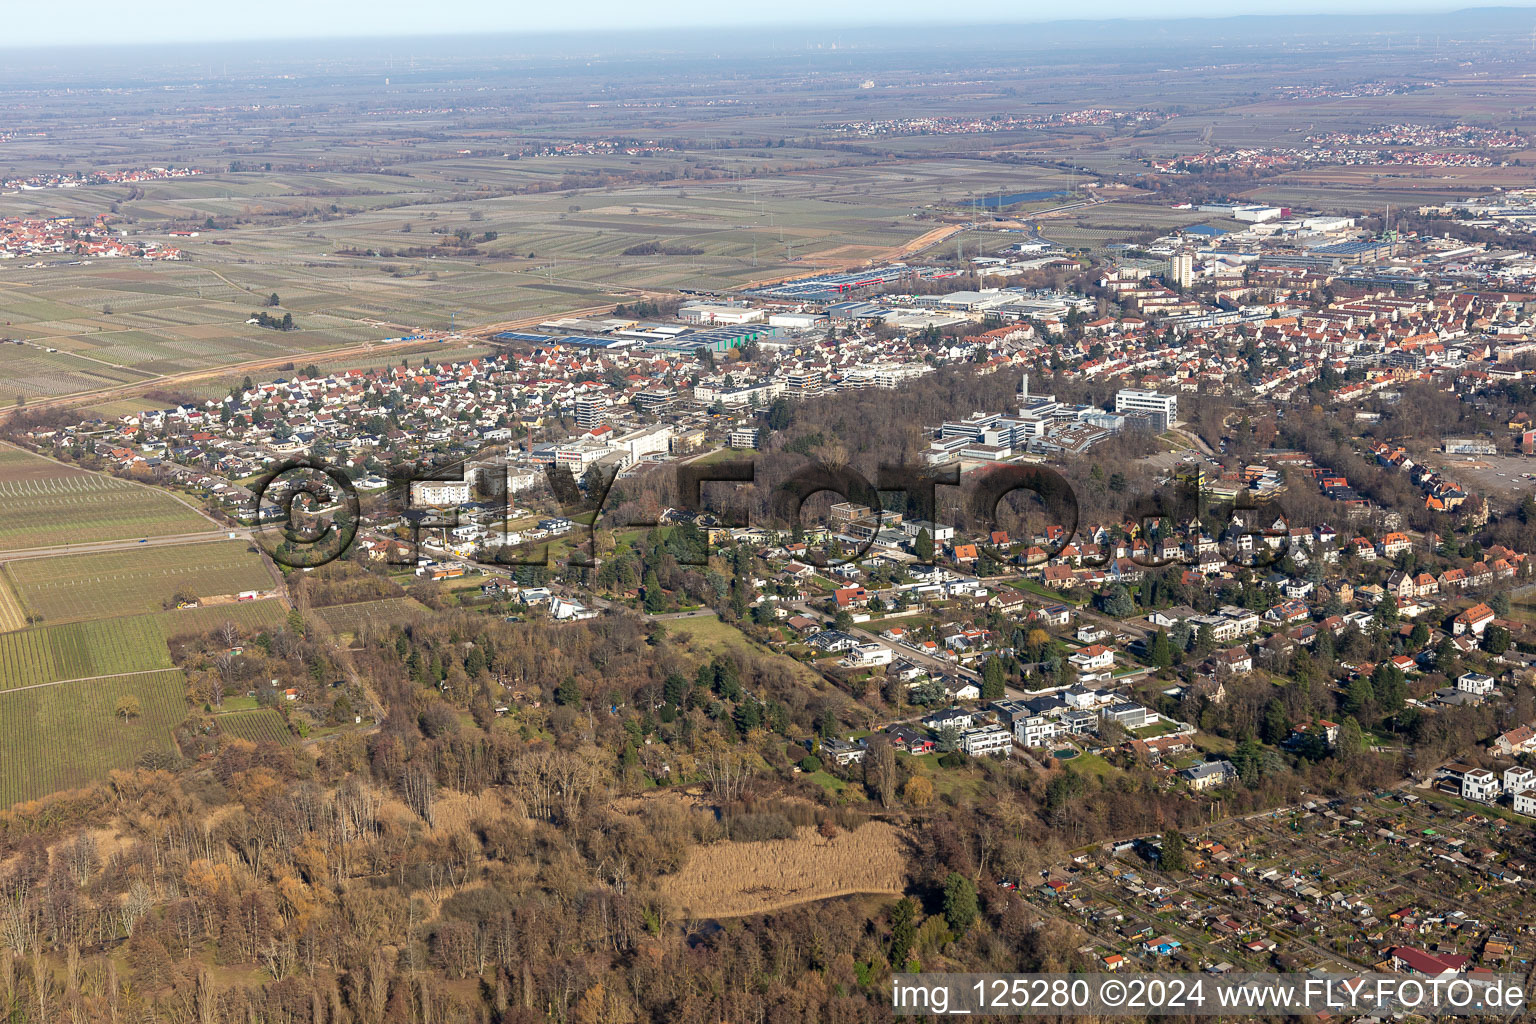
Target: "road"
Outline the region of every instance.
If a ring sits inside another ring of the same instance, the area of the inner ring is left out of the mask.
[[[229,539],[250,540],[252,536],[249,530],[222,529],[213,531],[153,537],[143,540],[135,538],[122,540],[50,546],[12,551],[0,551],[0,561],[21,560],[66,555],[79,555],[132,549],[132,550],[203,543]]]

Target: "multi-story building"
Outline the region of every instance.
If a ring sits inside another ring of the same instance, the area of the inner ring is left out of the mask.
[[[1486,769],[1477,768],[1466,772],[1461,779],[1461,794],[1463,798],[1491,804],[1497,799],[1501,788],[1498,776]]]
[[[1463,692],[1484,696],[1492,694],[1494,687],[1494,680],[1492,676],[1486,674],[1468,671],[1457,678],[1457,689]]]
[[[582,395],[574,400],[574,418],[577,426],[583,430],[589,430],[603,423],[608,415],[609,401],[606,397]]]
[[[992,723],[967,730],[961,734],[961,747],[969,756],[1011,756],[1014,734],[1002,725]]]
[[[1055,719],[1049,718],[1044,715],[1032,715],[1018,717],[1014,723],[1014,736],[1021,745],[1028,747],[1042,747],[1060,735],[1063,730],[1062,724]]]
[[[818,370],[792,370],[785,375],[785,382],[784,393],[788,398],[802,399],[814,397],[821,394],[823,390],[823,374]]]
[[[1120,389],[1115,396],[1115,413],[1139,413],[1161,418],[1162,425],[1161,429],[1166,429],[1177,421],[1177,396],[1135,389]]]
[[[419,480],[411,482],[410,495],[412,504],[426,506],[445,506],[462,504],[470,501],[470,485],[469,481],[435,480]]]
[[[1169,282],[1177,287],[1188,288],[1192,284],[1193,274],[1193,257],[1187,253],[1177,253],[1169,258],[1168,278]]]

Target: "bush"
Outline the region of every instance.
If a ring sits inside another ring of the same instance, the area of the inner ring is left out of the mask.
[[[964,755],[956,751],[941,755],[938,760],[939,766],[949,769],[954,769],[963,767],[965,763],[965,759]]]
[[[793,838],[795,831],[794,825],[784,815],[774,812],[748,812],[729,819],[727,823],[730,838],[736,841],[749,842]]]
[[[820,770],[822,766],[818,758],[812,755],[808,755],[799,761],[799,766],[804,773],[813,773]]]

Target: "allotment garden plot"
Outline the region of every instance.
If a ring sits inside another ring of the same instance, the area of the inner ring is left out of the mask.
[[[176,670],[162,670],[0,693],[0,754],[0,806],[84,785],[105,776],[110,769],[131,767],[143,754],[175,752],[171,732],[186,714],[185,676]]]
[[[0,551],[208,531],[212,528],[207,520],[166,492],[101,474],[68,467],[15,448],[0,445]]]
[[[243,591],[271,589],[272,580],[262,562],[245,541],[215,542],[14,561],[4,565],[12,588],[27,612],[49,624],[161,611],[179,594],[202,598],[233,595]]]

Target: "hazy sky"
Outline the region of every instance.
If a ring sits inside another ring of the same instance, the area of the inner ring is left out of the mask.
[[[1240,0],[1223,5],[1177,0],[1149,4],[1142,0],[1101,0],[1096,4],[1070,5],[1038,0],[994,0],[979,4],[935,4],[930,0],[884,0],[877,4],[819,0],[776,0],[770,5],[721,3],[717,0],[665,0],[660,4],[639,4],[629,0],[589,0],[574,4],[463,0],[429,3],[418,0],[265,0],[247,5],[212,0],[75,0],[67,4],[8,2],[1,3],[0,47],[79,44],[140,43],[315,37],[529,32],[763,24],[829,26],[931,22],[1039,21],[1062,18],[1218,16],[1247,13],[1351,13],[1443,11],[1480,5],[1476,0]]]

